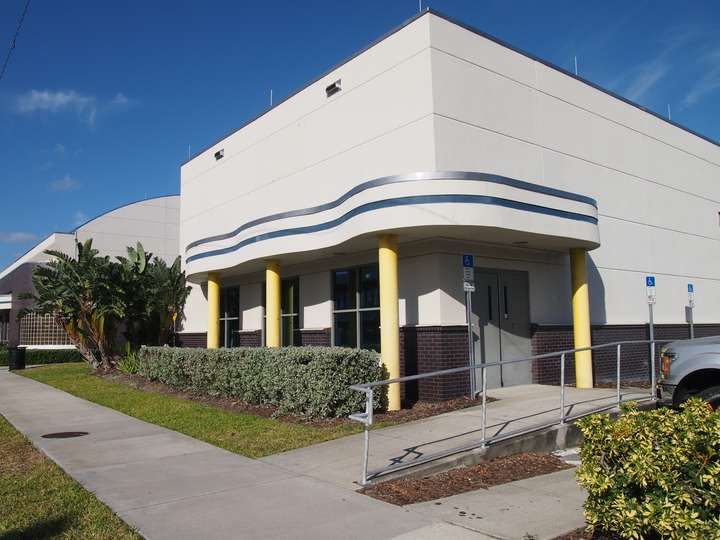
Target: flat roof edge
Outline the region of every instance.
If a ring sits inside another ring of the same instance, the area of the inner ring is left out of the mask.
[[[251,124],[336,70],[425,15],[429,14],[433,15],[502,46],[574,79],[595,89],[655,117],[660,120],[708,142],[716,146],[720,146],[720,142],[672,120],[640,104],[622,96],[551,62],[517,47],[503,40],[436,10],[428,7],[422,11],[395,27],[355,53],[335,65],[290,94],[277,103],[265,109],[259,113],[196,152],[189,158],[180,163],[180,167],[184,166],[219,143]]]
[[[513,51],[587,85],[609,96],[619,100],[686,132],[698,137],[716,146],[720,146],[720,141],[711,138],[661,115],[655,111],[597,84],[551,62],[510,44],[501,39],[496,37],[468,24],[462,22],[428,7],[428,12],[438,17],[498,44]]]

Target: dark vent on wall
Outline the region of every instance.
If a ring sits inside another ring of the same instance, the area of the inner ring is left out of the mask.
[[[341,80],[339,79],[326,87],[326,96],[329,97],[341,91]]]
[[[216,152],[215,152],[214,156],[216,160],[216,161],[222,159],[224,156],[224,149],[221,149]]]

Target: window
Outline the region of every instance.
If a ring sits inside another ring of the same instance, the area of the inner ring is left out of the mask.
[[[220,299],[220,343],[221,347],[234,347],[239,346],[238,334],[239,330],[239,287],[221,288]]]
[[[380,352],[379,276],[378,265],[374,264],[356,268],[336,270],[333,274],[333,344],[337,346],[371,349]]]
[[[9,310],[0,311],[0,344],[8,343],[9,318]]]
[[[282,279],[281,284],[281,346],[296,346],[301,344],[300,336],[299,301],[299,277]],[[266,285],[263,283],[262,296],[262,304],[265,312],[266,310]]]
[[[70,339],[63,328],[57,324],[52,316],[48,314],[42,315],[34,313],[29,313],[20,319],[19,340],[19,345],[71,345]]]

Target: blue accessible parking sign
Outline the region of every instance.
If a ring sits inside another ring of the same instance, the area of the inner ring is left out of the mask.
[[[649,287],[655,287],[655,277],[653,276],[646,276],[646,286]]]
[[[465,254],[462,257],[463,263],[463,267],[468,268],[473,268],[474,266],[474,259],[473,255]]]

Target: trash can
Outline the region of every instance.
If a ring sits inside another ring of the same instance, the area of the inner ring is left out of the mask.
[[[8,363],[10,371],[17,370],[21,370],[26,368],[25,360],[25,347],[9,347],[8,350],[9,356]]]

